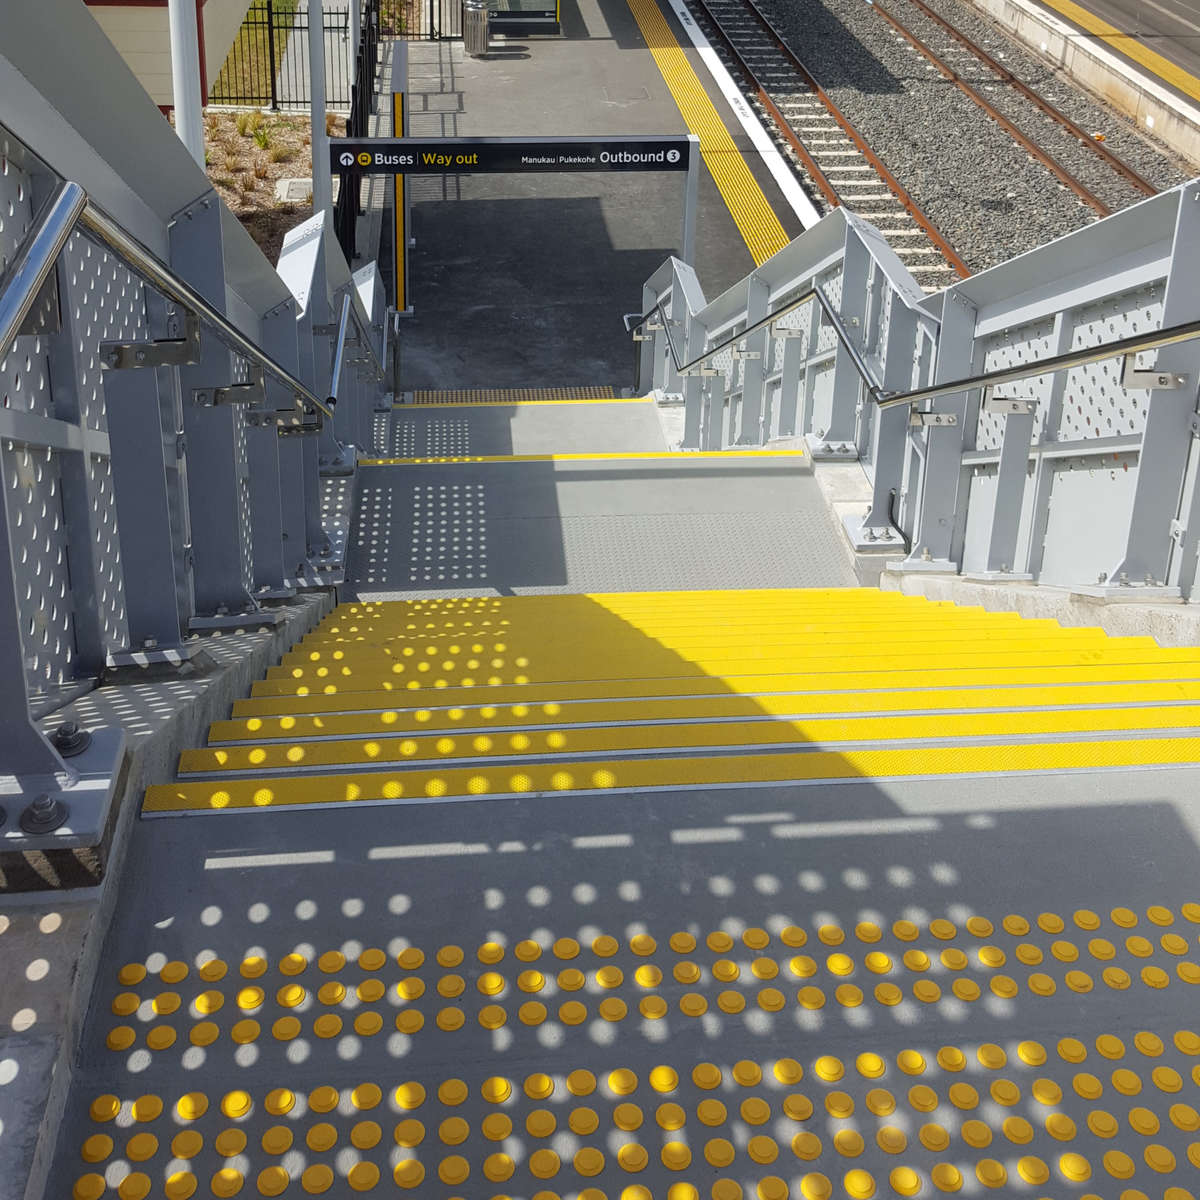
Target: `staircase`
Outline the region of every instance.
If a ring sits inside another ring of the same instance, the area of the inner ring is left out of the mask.
[[[511,797],[515,794],[785,784],[1159,765],[1193,760],[1200,717],[1200,649],[1162,649],[1150,638],[1110,638],[1101,631],[945,605],[872,589],[673,592],[428,600],[341,605],[234,707],[233,719],[212,726],[207,747],[182,754],[178,782],[148,789],[146,814],[350,802]]]
[[[181,757],[174,780],[147,789],[99,969],[47,1194],[80,1200],[380,1193],[501,1200],[847,1200],[956,1193],[1195,1200],[1200,1154],[1200,1035],[1197,1031],[1200,650],[851,586],[804,453],[671,454],[653,404],[614,397],[453,397],[393,411],[388,457],[365,461],[348,558],[352,598],[337,606]]]

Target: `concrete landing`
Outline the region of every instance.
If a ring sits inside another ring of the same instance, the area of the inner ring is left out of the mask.
[[[457,407],[397,408],[392,413],[387,444],[389,455],[402,457],[526,455],[579,452],[604,453],[667,451],[667,446],[653,400],[632,402],[585,404],[503,404]]]
[[[466,176],[410,180],[416,246],[411,261],[410,292],[414,313],[403,325],[402,386],[406,388],[493,387],[606,383],[618,388],[632,383],[633,348],[620,317],[640,306],[642,284],[680,244],[684,179],[679,175],[639,173],[618,175]],[[409,46],[410,132],[415,136],[581,135],[676,134],[689,131],[626,0],[564,0],[561,37],[496,41],[486,59],[465,57],[461,42],[414,43]],[[701,167],[696,259],[705,293],[714,296],[745,275],[755,264],[708,169]],[[667,8],[666,19],[746,162],[790,237],[802,229]]]

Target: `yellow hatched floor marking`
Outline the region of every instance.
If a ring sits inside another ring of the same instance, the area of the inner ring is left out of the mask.
[[[1084,662],[1146,661],[1152,653],[1158,660],[1200,663],[1200,649],[1155,650],[1153,646],[1124,647],[1121,642],[1087,641],[1065,643],[1057,639],[1015,639],[996,650],[997,642],[979,639],[967,647],[949,647],[936,640],[899,644],[890,640],[841,644],[804,642],[797,646],[740,645],[704,647],[687,659],[665,646],[653,649],[642,642],[631,656],[619,654],[620,645],[580,648],[568,647],[559,653],[546,653],[533,662],[521,655],[501,657],[473,656],[470,651],[452,658],[364,659],[361,665],[342,663],[325,666],[269,667],[266,681],[357,681],[367,685],[396,676],[460,672],[519,671],[530,677],[512,682],[562,681],[584,679],[742,673],[741,665],[768,662],[782,671],[794,671],[803,666],[817,667],[832,658],[841,670],[902,668],[910,663],[934,666],[1004,665],[1019,658],[1056,665]]]
[[[890,692],[814,693],[645,698],[629,700],[561,702],[552,700],[519,704],[475,705],[462,707],[394,709],[364,713],[339,713],[274,717],[249,717],[211,723],[208,744],[322,737],[362,737],[510,727],[546,728],[575,723],[616,723],[814,716],[862,712],[925,712],[946,710],[1072,707],[1095,705],[1120,706],[1137,702],[1178,705],[1200,703],[1200,681],[1111,685],[899,690]]]
[[[806,457],[802,450],[723,450],[725,451],[570,453],[497,456],[388,457],[359,459],[359,466],[428,465],[488,463],[518,463],[541,462],[655,460],[686,462],[697,460],[743,458],[760,458],[794,460],[802,460]]]
[[[384,769],[384,765],[470,758],[507,758],[513,755],[564,756],[575,754],[640,750],[710,749],[807,743],[812,745],[907,740],[940,740],[1133,731],[1194,729],[1200,725],[1200,706],[1180,706],[968,714],[914,715],[716,723],[624,726],[473,734],[388,737],[369,740],[336,740],[185,750],[179,758],[179,773],[286,770],[290,767],[341,766]]]
[[[1135,35],[1121,31],[1072,0],[1042,0],[1048,7],[1102,41],[1121,54],[1137,63],[1165,82],[1193,99],[1200,100],[1200,80],[1140,42]]]
[[[940,747],[674,758],[451,769],[175,783],[148,787],[143,807],[145,812],[212,811],[375,800],[476,798],[528,793],[827,781],[1024,772],[1049,773],[1065,770],[1162,765],[1193,765],[1200,762],[1200,738],[1158,738],[1148,739]]]
[[[419,679],[391,682],[372,691],[293,693],[272,691],[233,701],[232,714],[235,718],[381,711],[400,704],[438,706],[553,702],[706,695],[810,694],[828,692],[850,694],[926,688],[944,689],[948,696],[962,688],[1071,685],[1094,687],[1117,682],[1191,682],[1200,679],[1200,665],[1185,663],[1142,663],[1116,665],[1109,663],[1049,667],[1044,664],[1013,664],[1003,668],[905,669],[900,671],[752,673],[694,677],[561,682],[550,686],[542,684],[479,684],[468,686],[424,687]]]
[[[951,642],[969,650],[979,645],[981,630],[912,628],[881,635],[877,629],[859,635],[852,631],[822,631],[817,635],[784,628],[777,632],[709,629],[677,635],[668,630],[655,637],[636,629],[596,630],[594,639],[587,631],[549,626],[542,642],[533,635],[506,635],[503,641],[472,641],[469,634],[447,644],[429,644],[430,639],[414,638],[411,643],[393,646],[342,644],[333,650],[305,649],[285,653],[279,666],[269,668],[268,678],[301,678],[323,673],[361,672],[369,668],[393,669],[395,664],[413,664],[450,655],[467,655],[493,665],[543,666],[560,661],[578,662],[582,674],[623,656],[639,660],[648,668],[661,654],[677,654],[685,658],[740,654],[750,657],[767,657],[792,651],[814,659],[851,654],[859,657],[871,648],[917,651],[950,647]],[[1012,625],[987,631],[988,642],[1020,648],[1033,641],[1052,647],[1106,646],[1155,648],[1151,637],[1109,639],[1102,631],[1062,630],[1041,635]],[[562,643],[547,644],[561,636]]]
[[[699,136],[702,156],[756,264],[760,264],[788,244],[789,239],[682,49],[674,37],[662,13],[653,0],[627,0],[644,38],[690,132]]]

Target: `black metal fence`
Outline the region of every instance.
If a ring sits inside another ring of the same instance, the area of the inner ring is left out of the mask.
[[[369,136],[369,120],[374,103],[380,32],[380,0],[367,0],[355,62],[355,82],[350,89],[350,113],[347,121],[346,136],[352,138]],[[338,198],[333,213],[334,230],[348,262],[352,261],[356,253],[356,236],[357,217],[362,213],[361,194],[361,175],[358,171],[342,172]]]
[[[429,40],[460,39],[462,35],[462,0],[382,0],[381,27],[384,35],[411,40]]]
[[[309,39],[311,30],[309,10],[298,0],[254,0],[208,98],[208,103],[268,107],[273,110],[306,107],[310,101],[309,78]],[[324,15],[326,105],[341,109],[351,104],[350,8],[326,9]],[[378,0],[367,0],[367,7],[378,9]]]

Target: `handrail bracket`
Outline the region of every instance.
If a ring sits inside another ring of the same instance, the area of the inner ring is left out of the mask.
[[[183,310],[183,337],[151,340],[102,342],[99,349],[102,368],[112,370],[151,367],[194,365],[200,361],[200,333],[201,325],[199,315],[189,310]]]

